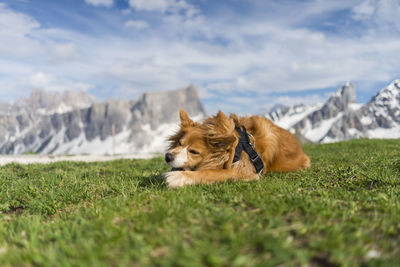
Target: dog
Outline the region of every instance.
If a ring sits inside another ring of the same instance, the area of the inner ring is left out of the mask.
[[[169,137],[169,147],[165,156],[166,163],[171,166],[172,170],[163,174],[168,187],[173,188],[197,184],[209,184],[226,180],[243,181],[250,181],[259,179],[260,175],[270,172],[283,172],[294,171],[310,167],[310,159],[303,151],[298,140],[290,132],[275,125],[269,119],[258,116],[242,117],[232,114],[228,118],[221,110],[214,116],[207,118],[201,123],[192,121],[184,110],[180,110],[180,129],[173,135]]]

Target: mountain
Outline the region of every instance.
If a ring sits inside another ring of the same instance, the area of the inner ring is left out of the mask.
[[[26,99],[24,98],[19,99],[12,105],[11,110],[14,113],[23,113],[26,111],[37,114],[45,114],[50,115],[56,113],[63,113],[77,109],[82,108],[86,108],[90,106],[95,103],[95,99],[91,96],[83,92],[69,91],[65,91],[62,95],[58,92],[46,92],[42,90],[33,90],[30,95],[30,97]]]
[[[42,91],[33,91],[29,99],[20,99],[8,108],[8,114],[0,113],[0,154],[20,154],[26,152],[33,152],[45,154],[143,154],[162,152],[166,147],[165,139],[174,129],[178,120],[178,112],[180,108],[184,109],[192,116],[199,118],[205,115],[205,111],[199,99],[197,90],[193,85],[185,89],[155,93],[144,93],[138,101],[128,100],[113,100],[102,103],[94,101],[92,97],[82,92],[67,92],[62,95],[55,93],[50,93]]]
[[[318,104],[310,105],[301,104],[290,107],[282,104],[278,104],[271,108],[270,112],[264,115],[274,122],[279,126],[283,128],[288,129],[308,115],[321,108],[322,105],[317,103]]]
[[[324,137],[320,140],[323,142],[332,142],[342,140],[346,140],[354,138],[400,138],[400,80],[396,80],[380,91],[366,104],[357,110],[350,112],[344,114],[341,119],[335,122]]]
[[[354,138],[400,138],[400,80],[396,80],[388,86],[384,88],[367,103],[363,105],[356,103],[356,90],[354,85],[349,82],[342,86],[322,105],[315,105],[309,106],[303,105],[292,107],[282,107],[278,109],[272,110],[266,116],[279,126],[288,129],[292,132],[313,142],[320,142],[325,143],[351,139]]]
[[[34,152],[44,154],[150,154],[163,152],[167,145],[165,140],[177,127],[179,109],[183,108],[193,117],[200,119],[206,114],[198,95],[198,91],[193,85],[188,88],[172,91],[144,93],[138,100],[113,100],[105,102],[98,102],[92,97],[83,92],[51,93],[39,90],[33,91],[29,98],[21,98],[11,105],[0,101],[0,154],[21,154],[25,152]],[[356,88],[350,81],[342,86],[323,104],[287,106],[277,105],[265,116],[281,127],[288,129],[304,142],[332,142],[357,138],[400,138],[400,80],[396,80],[381,90],[367,104],[356,104]]]

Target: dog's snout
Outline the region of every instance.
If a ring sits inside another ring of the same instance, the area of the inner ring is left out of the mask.
[[[171,162],[172,160],[173,162],[174,156],[170,153],[166,153],[165,155],[165,159],[167,163]]]

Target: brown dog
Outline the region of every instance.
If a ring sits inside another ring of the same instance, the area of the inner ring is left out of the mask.
[[[206,184],[228,180],[241,180],[248,181],[258,179],[260,175],[256,171],[256,167],[245,150],[239,152],[240,159],[234,162],[236,147],[241,144],[243,139],[250,135],[248,139],[262,160],[263,169],[259,172],[263,174],[269,171],[276,172],[282,172],[293,171],[310,167],[310,159],[302,150],[298,141],[291,133],[273,124],[270,120],[258,116],[244,117],[239,118],[235,115],[231,114],[229,118],[219,110],[218,115],[205,119],[201,124],[191,120],[185,111],[181,110],[180,115],[181,123],[180,130],[174,135],[169,138],[170,144],[169,151],[164,157],[173,170],[164,174],[168,187],[180,187],[188,185],[204,183]],[[247,130],[246,137],[238,131],[243,125]]]

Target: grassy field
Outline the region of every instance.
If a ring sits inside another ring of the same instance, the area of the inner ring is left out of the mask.
[[[35,164],[27,165],[10,164],[0,168],[0,266],[232,266],[355,266],[359,265],[378,266],[400,265],[400,140],[356,140],[337,144],[307,145],[303,148],[312,160],[312,166],[309,170],[283,174],[269,174],[255,182],[228,182],[220,184],[195,186],[182,189],[170,190],[165,187],[160,174],[168,169],[162,158],[147,160],[122,160],[103,163],[79,163],[63,162],[46,165]]]

